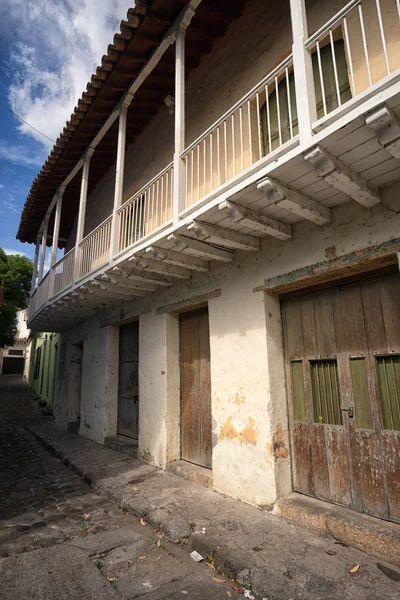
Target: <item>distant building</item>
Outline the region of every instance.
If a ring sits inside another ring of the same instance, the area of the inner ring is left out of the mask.
[[[1,350],[0,348],[0,373],[4,375],[13,374],[23,374],[25,369],[26,349],[26,344],[29,334],[29,330],[27,326],[28,314],[28,309],[26,309],[17,311],[16,319],[17,333],[14,341],[14,345]]]

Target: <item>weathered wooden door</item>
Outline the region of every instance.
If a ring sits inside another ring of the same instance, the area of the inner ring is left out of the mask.
[[[205,467],[211,467],[212,459],[212,429],[211,404],[210,353],[208,309],[203,307],[202,309],[182,314],[180,320],[181,385],[181,454],[183,459]]]
[[[400,522],[400,275],[397,273],[281,300],[285,338],[285,351],[290,420],[294,486],[297,491],[348,506],[365,513]]]
[[[118,433],[124,435],[137,439],[138,435],[139,407],[139,323],[136,321],[120,327],[119,362],[119,383],[118,406]]]

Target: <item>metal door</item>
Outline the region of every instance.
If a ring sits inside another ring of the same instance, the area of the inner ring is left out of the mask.
[[[294,485],[295,490],[354,508],[358,511],[400,522],[400,275],[396,273],[282,300],[282,306],[285,340],[285,352],[290,421]]]
[[[210,353],[208,308],[182,314],[180,320],[181,386],[181,454],[183,459],[205,467],[211,467],[212,461],[212,433],[211,400]]]
[[[139,323],[136,321],[120,327],[119,360],[119,382],[118,405],[118,433],[136,439],[138,438],[139,406]]]

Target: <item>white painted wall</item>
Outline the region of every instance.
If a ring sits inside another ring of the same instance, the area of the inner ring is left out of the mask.
[[[139,446],[141,458],[164,468],[168,461],[179,458],[180,439],[179,398],[179,348],[177,315],[157,314],[157,309],[219,289],[222,295],[209,301],[213,421],[213,473],[215,489],[250,503],[268,507],[291,490],[286,400],[279,300],[252,290],[267,278],[326,260],[325,250],[334,246],[339,256],[397,237],[400,229],[399,184],[394,184],[382,190],[384,204],[368,210],[352,201],[332,209],[332,223],[321,227],[305,221],[294,226],[293,240],[284,242],[269,237],[263,238],[261,251],[255,254],[237,252],[232,263],[227,265],[212,264],[210,272],[205,274],[197,273],[191,279],[132,303],[125,303],[123,309],[109,310],[96,319],[85,322],[67,336],[71,339],[85,336],[83,371],[81,434],[102,443],[109,422],[113,430],[116,416],[116,401],[117,327],[104,327],[105,322],[125,321],[139,314],[140,375],[139,382],[140,403]]]

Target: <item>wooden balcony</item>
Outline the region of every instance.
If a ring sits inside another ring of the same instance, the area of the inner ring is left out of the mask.
[[[173,161],[78,243],[78,250],[72,249],[41,279],[31,298],[29,324],[31,328],[63,329],[67,320],[75,321],[100,309],[150,293],[179,279],[190,278],[192,271],[207,271],[210,260],[229,262],[236,250],[257,251],[261,237],[270,236],[283,240],[292,238],[292,225],[305,218],[320,226],[330,221],[332,208],[351,199],[367,207],[380,203],[379,188],[400,179],[400,4],[391,3],[388,13],[386,2],[375,0],[351,1],[301,46],[313,74],[314,86],[305,103],[298,91],[301,74],[296,46],[292,53],[180,154],[184,183],[176,191]],[[306,131],[301,117],[306,110],[311,116],[311,129]],[[179,213],[174,216],[174,201],[179,203]]]

